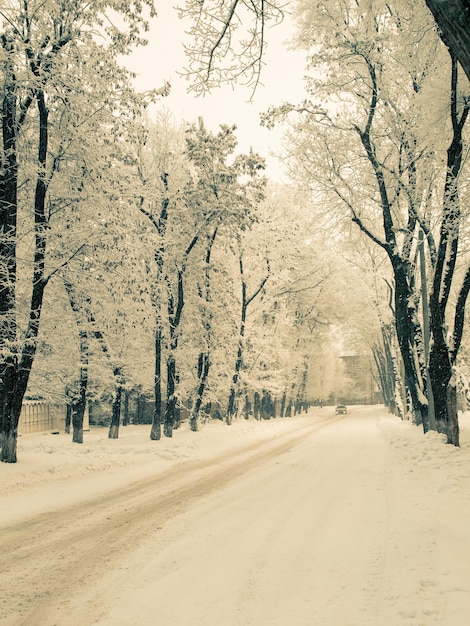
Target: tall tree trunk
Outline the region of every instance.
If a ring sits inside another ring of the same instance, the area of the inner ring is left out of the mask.
[[[193,432],[198,430],[198,418],[204,395],[205,387],[207,382],[210,366],[209,356],[205,353],[200,353],[198,361],[198,384],[195,401],[191,410],[190,419],[190,428]]]
[[[80,382],[79,393],[72,397],[71,402],[71,409],[72,435],[72,442],[74,443],[83,444],[83,425],[84,415],[86,408],[86,385],[82,379]]]
[[[72,407],[71,406],[70,400],[68,400],[66,406],[65,428],[64,431],[66,434],[70,434],[71,428]]]
[[[181,405],[177,396],[174,411],[174,417],[173,430],[180,428],[181,424]],[[175,375],[175,391],[179,388],[180,378],[178,370],[176,370]]]
[[[239,333],[239,338],[237,352],[237,356],[230,390],[226,415],[226,423],[231,424],[233,416],[235,415],[237,410],[236,403],[236,398],[238,390],[240,375],[243,365],[243,360],[244,340],[247,312],[248,307],[253,300],[258,296],[269,278],[270,272],[270,268],[269,259],[266,260],[267,266],[267,275],[261,281],[258,287],[251,296],[247,296],[247,285],[244,276],[244,267],[242,254],[240,251],[239,260],[239,266],[242,292]]]
[[[458,446],[460,445],[459,432],[458,408],[457,399],[457,387],[455,381],[455,374],[449,382],[447,392],[447,402],[448,420],[449,424],[448,428],[449,432],[449,443]]]
[[[20,397],[16,392],[17,368],[12,364],[3,368],[2,390],[2,412],[1,455],[0,461],[11,463],[16,463],[17,459],[16,449],[17,447],[18,425],[21,411],[21,402]]]
[[[429,429],[428,412],[428,403],[425,389],[420,385],[421,376],[416,364],[415,343],[415,326],[409,309],[413,294],[409,284],[408,273],[402,258],[392,258],[395,281],[395,317],[398,342],[403,363],[405,379],[405,385],[410,395],[414,416],[415,423],[422,426],[425,434]]]
[[[205,336],[203,340],[205,344],[205,351],[200,352],[198,359],[198,384],[196,392],[196,397],[191,411],[190,420],[190,428],[194,431],[198,431],[198,421],[199,413],[203,400],[210,369],[210,356],[212,321],[212,315],[210,310],[210,306],[212,299],[211,295],[210,264],[212,251],[218,230],[217,226],[211,234],[207,236],[207,245],[205,257],[204,287],[199,289],[201,298],[203,298],[202,315]]]
[[[446,310],[457,259],[461,215],[458,182],[462,167],[463,145],[462,133],[470,110],[470,104],[465,104],[461,115],[458,114],[457,85],[458,74],[456,58],[452,57],[451,115],[453,130],[453,137],[447,152],[447,165],[443,204],[443,216],[441,221],[440,236],[429,304],[432,339],[429,361],[429,369],[432,387],[438,431],[446,434],[448,443],[459,446],[458,427],[458,420],[456,408],[456,391],[450,383],[453,373],[453,366],[457,353],[452,351],[447,339]]]
[[[110,425],[108,434],[108,438],[113,439],[118,439],[119,435],[119,431],[121,411],[122,391],[122,386],[123,382],[121,378],[121,367],[114,367],[114,373],[115,385]]]
[[[286,401],[286,395],[287,397],[286,391],[284,391],[281,398],[280,415],[280,417],[285,417]]]
[[[122,388],[124,383],[121,367],[113,362],[114,360],[104,334],[97,325],[91,298],[88,294],[84,294],[83,302],[77,305],[80,311],[83,307],[83,310],[94,337],[97,340],[102,352],[112,367],[115,387],[111,420],[108,436],[113,439],[118,438],[119,432],[120,413]]]
[[[0,460],[9,463],[17,463],[17,445],[18,427],[23,399],[26,391],[37,348],[37,339],[39,331],[45,289],[47,282],[45,275],[45,263],[47,220],[45,204],[47,190],[46,171],[46,165],[48,142],[48,112],[43,91],[39,90],[36,94],[39,118],[38,163],[38,171],[34,199],[35,245],[34,254],[32,291],[30,303],[28,326],[24,335],[21,356],[15,369],[14,366],[17,362],[15,358],[8,356],[2,368],[4,377],[0,391],[4,399],[2,403],[3,412],[2,421],[3,430],[2,435]],[[7,303],[7,329],[13,321],[8,320],[9,314],[14,313],[15,301]],[[14,286],[6,293],[9,298],[14,297]],[[12,237],[16,236],[16,229],[8,234]],[[16,223],[16,207],[13,207],[14,217]],[[12,277],[16,282],[16,273]]]
[[[234,416],[237,414],[237,405],[236,401],[237,397],[238,384],[241,370],[243,365],[243,352],[244,322],[244,317],[246,314],[246,307],[242,313],[242,324],[240,330],[240,336],[235,365],[234,373],[232,377],[232,382],[229,395],[226,416],[226,423],[230,425]]]
[[[16,255],[18,167],[17,158],[17,108],[16,79],[12,59],[14,45],[5,35],[1,38],[4,51],[4,71],[5,79],[3,88],[2,109],[2,166],[0,170],[0,321],[1,325],[0,340],[0,352],[1,356],[0,369],[0,434],[1,460],[8,462],[16,462],[17,416],[18,409],[15,404],[17,368],[16,345],[16,288],[17,272]]]
[[[382,393],[384,403],[392,414],[398,415],[403,419],[403,412],[402,403],[397,400],[400,393],[401,385],[400,376],[397,365],[395,344],[396,340],[396,332],[392,324],[383,323],[381,327],[382,345],[378,346],[373,349],[374,357],[379,377],[379,386]]]
[[[168,297],[167,306],[169,326],[169,353],[167,359],[167,395],[164,419],[164,435],[168,437],[172,437],[174,427],[175,423],[178,400],[177,395],[178,375],[175,357],[178,346],[179,334],[179,328],[185,303],[184,298],[184,276],[186,269],[187,258],[199,239],[199,235],[195,235],[191,241],[184,254],[184,258],[180,268],[177,271],[177,277],[176,294],[172,290],[170,276],[166,274],[165,279],[168,290]]]
[[[393,392],[391,388],[387,373],[387,368],[386,359],[382,347],[375,345],[372,349],[376,372],[375,380],[381,392],[384,403],[391,413],[392,411],[391,407],[391,400],[393,397]]]
[[[411,203],[407,228],[405,234],[403,248],[401,254],[398,244],[394,219],[387,183],[387,168],[379,160],[372,130],[380,99],[378,84],[378,68],[374,63],[367,63],[371,87],[367,120],[363,129],[355,127],[373,171],[380,199],[384,237],[385,241],[380,240],[369,229],[352,207],[353,220],[368,237],[386,251],[392,267],[395,281],[395,320],[397,336],[405,374],[405,385],[412,401],[415,422],[423,425],[424,433],[429,430],[428,405],[426,394],[426,379],[423,375],[424,365],[417,349],[416,335],[419,331],[415,310],[414,273],[410,257],[414,233],[417,220],[415,207]],[[410,184],[413,190],[415,186],[415,173],[416,155],[405,140],[401,147],[408,155]]]
[[[150,435],[150,439],[155,441],[161,439],[161,424],[162,402],[161,376],[162,366],[162,334],[161,321],[160,318],[157,322],[157,327],[155,333],[155,362],[154,385],[154,409]]]
[[[128,390],[123,390],[124,398],[123,414],[123,418],[122,425],[125,426],[129,425],[130,420],[129,405],[129,395],[130,395]]]
[[[63,283],[68,296],[70,306],[75,316],[76,323],[78,328],[80,356],[80,366],[79,379],[76,384],[77,390],[67,389],[67,394],[69,398],[68,404],[70,405],[71,421],[73,429],[73,434],[72,441],[75,443],[83,443],[83,421],[86,405],[86,401],[88,381],[89,347],[88,330],[84,327],[81,308],[72,283],[64,278]]]
[[[170,353],[167,359],[167,396],[164,420],[164,435],[167,437],[172,437],[175,417],[175,409],[177,401],[176,392],[176,362],[172,353]]]
[[[254,419],[258,421],[260,420],[260,404],[261,404],[259,391],[258,393],[257,391],[254,393],[253,408]]]
[[[246,420],[248,420],[252,411],[252,406],[247,389],[245,392],[245,407],[244,416]]]
[[[262,419],[265,420],[270,419],[270,411],[269,400],[270,402],[269,393],[265,390],[263,390],[261,398],[261,410],[260,414]]]
[[[47,180],[46,171],[48,148],[48,113],[44,88],[54,65],[53,58],[70,42],[72,35],[63,33],[56,40],[49,54],[44,55],[43,45],[36,54],[22,31],[29,18],[23,16],[17,26],[11,30],[12,36],[6,30],[1,36],[3,80],[2,91],[2,149],[0,175],[0,335],[0,412],[0,461],[15,463],[19,417],[36,351],[45,288],[47,283],[45,272],[46,234],[49,219],[45,209],[47,188],[54,171],[53,167]],[[34,208],[35,240],[32,291],[27,329],[23,335],[21,350],[18,344],[16,321],[16,293],[17,271],[16,246],[18,210],[18,152],[17,139],[31,107],[35,101],[38,112],[38,154]],[[21,89],[27,94],[20,104],[17,91],[18,80],[15,74],[15,53],[21,49],[23,55],[26,47],[28,69],[34,76],[31,82],[22,75]],[[46,46],[50,43],[49,37],[45,37]],[[25,79],[27,87],[22,87]]]

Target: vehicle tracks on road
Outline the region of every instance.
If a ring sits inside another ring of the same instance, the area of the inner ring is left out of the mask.
[[[174,517],[188,508],[192,502],[233,481],[243,474],[289,450],[312,434],[345,418],[345,416],[336,416],[311,422],[276,439],[258,441],[247,446],[239,447],[209,459],[183,462],[168,472],[139,481],[125,487],[55,511],[42,514],[19,524],[1,529],[0,551],[3,555],[0,576],[0,587],[4,590],[0,615],[0,626],[60,626],[60,616],[67,608],[67,597],[77,595],[82,585],[89,585],[100,572],[108,571],[127,553],[136,549]]]

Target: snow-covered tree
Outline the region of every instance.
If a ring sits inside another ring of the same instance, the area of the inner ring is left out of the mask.
[[[83,178],[100,176],[106,169],[95,170],[85,156],[85,147],[101,137],[100,128],[106,116],[108,127],[116,127],[128,121],[144,102],[133,96],[128,75],[116,65],[116,57],[127,50],[130,44],[139,42],[139,28],[145,29],[145,22],[141,15],[144,5],[106,3],[70,3],[59,0],[43,3],[11,0],[0,8],[2,31],[0,38],[2,81],[1,95],[3,115],[0,184],[0,334],[1,460],[15,463],[18,419],[35,355],[46,286],[63,265],[79,251],[75,248],[58,250],[50,241],[60,239],[52,229],[64,210],[78,210],[77,196],[84,195]],[[125,18],[120,27],[116,27],[108,15],[111,11]],[[24,286],[29,304],[24,311],[18,310],[18,304],[24,301],[21,292]],[[154,6],[145,2],[151,13]],[[114,156],[108,151],[108,163]]]
[[[297,106],[285,105],[274,110],[281,117],[294,110],[301,116],[289,138],[293,176],[321,198],[329,210],[346,209],[352,220],[370,240],[382,248],[390,260],[394,281],[394,310],[397,334],[404,366],[406,385],[411,397],[416,420],[427,430],[433,425],[428,411],[428,382],[424,339],[418,312],[420,293],[416,288],[416,262],[420,229],[424,234],[431,262],[435,254],[435,219],[442,220],[443,213],[438,200],[446,174],[441,155],[445,149],[446,117],[440,108],[449,96],[450,73],[444,49],[426,21],[427,16],[419,6],[401,4],[391,5],[378,1],[366,6],[330,1],[315,7],[301,2],[299,16],[299,44],[309,49],[311,78],[308,83],[312,99]],[[429,135],[428,128],[430,116],[441,132]],[[423,26],[411,32],[402,25],[412,22]],[[465,97],[460,105],[465,112]],[[264,120],[269,124],[271,120],[269,114]]]

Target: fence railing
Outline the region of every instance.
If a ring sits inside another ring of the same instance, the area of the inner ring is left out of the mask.
[[[65,428],[66,408],[66,404],[53,404],[43,401],[23,401],[18,430],[22,434],[26,434],[47,431],[53,431],[57,430],[63,432]]]

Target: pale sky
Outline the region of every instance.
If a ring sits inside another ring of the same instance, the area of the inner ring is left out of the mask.
[[[302,53],[289,51],[283,42],[290,36],[288,23],[267,30],[268,45],[261,82],[251,103],[247,102],[251,95],[251,90],[241,86],[235,89],[225,86],[208,95],[199,98],[187,93],[189,83],[177,73],[185,68],[186,62],[182,43],[187,25],[178,19],[176,10],[166,3],[161,3],[158,9],[158,17],[153,21],[148,35],[149,45],[134,52],[126,61],[126,65],[139,76],[134,85],[140,90],[159,88],[167,79],[172,83],[171,95],[162,100],[161,107],[170,110],[177,121],[195,122],[201,115],[207,127],[216,132],[220,123],[236,124],[240,151],[247,152],[251,147],[267,159],[268,165],[267,176],[278,180],[282,179],[282,166],[270,153],[281,149],[282,128],[271,130],[259,126],[259,112],[264,111],[271,105],[278,105],[286,101],[297,102],[304,98],[302,77],[305,72]]]

